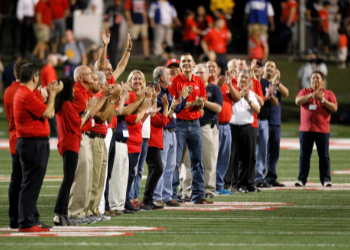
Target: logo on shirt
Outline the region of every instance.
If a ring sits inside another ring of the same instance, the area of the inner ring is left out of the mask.
[[[226,92],[226,93],[230,93],[227,89]]]
[[[193,87],[197,90],[199,90],[199,87],[197,86]]]

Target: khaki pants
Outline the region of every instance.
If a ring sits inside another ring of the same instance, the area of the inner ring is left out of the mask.
[[[249,36],[252,35],[254,29],[260,29],[260,31],[261,31],[263,35],[265,35],[266,40],[268,40],[268,35],[269,37],[268,30],[268,26],[266,25],[261,24],[257,23],[253,23],[255,24],[249,24],[248,27],[248,34]]]
[[[86,216],[94,215],[98,216],[101,214],[99,210],[99,205],[101,198],[103,194],[104,185],[107,160],[107,151],[104,139],[96,137],[90,140],[92,152],[93,164],[93,173],[91,193],[89,204],[86,212]]]
[[[203,146],[203,154],[204,176],[205,194],[211,194],[216,195],[216,170],[217,162],[219,147],[219,131],[217,127],[211,128],[211,123],[201,127]],[[190,197],[191,193],[191,189],[192,177],[188,150],[185,151],[188,151],[184,153],[185,157],[184,164],[182,164],[180,175],[180,193],[184,196]]]
[[[154,55],[158,56],[162,55],[163,51],[163,47],[162,46],[164,41],[170,47],[174,46],[173,45],[173,30],[172,25],[163,25],[157,24],[154,29]]]
[[[89,203],[90,199],[93,170],[92,152],[91,148],[90,139],[88,136],[83,134],[80,147],[77,168],[75,174],[74,181],[70,191],[69,206],[68,206],[69,218],[81,218],[85,217],[85,213]]]
[[[190,197],[191,195],[192,174],[191,171],[191,164],[189,155],[189,151],[186,145],[185,145],[180,167],[181,167],[179,177],[180,183],[179,188],[179,192],[182,197]]]
[[[109,194],[108,198],[110,207],[113,210],[122,211],[124,210],[126,195],[128,181],[129,169],[129,163],[127,143],[115,142],[115,158],[110,180],[109,183]]]

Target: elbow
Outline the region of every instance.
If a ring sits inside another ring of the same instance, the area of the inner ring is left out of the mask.
[[[296,98],[295,103],[297,106],[301,106],[301,104],[299,100],[297,99]]]
[[[220,113],[222,109],[221,105],[218,109],[217,107],[216,113]]]
[[[289,95],[289,91],[287,90],[284,95],[283,97],[288,97]]]

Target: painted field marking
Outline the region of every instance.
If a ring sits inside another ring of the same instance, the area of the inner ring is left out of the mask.
[[[90,232],[46,232],[42,233],[18,233],[4,234],[0,234],[0,237],[102,237],[121,236],[126,236],[135,235],[132,233],[110,232],[102,232],[98,233]]]
[[[344,169],[346,170],[332,171],[331,174],[344,175],[350,175],[350,169]]]
[[[306,185],[301,187],[297,187],[295,186],[295,182],[280,182],[286,185],[285,187],[278,187],[264,188],[260,190],[264,191],[281,190],[300,190],[319,191],[350,191],[350,184],[348,183],[334,183],[333,182],[332,187],[325,187],[321,185],[321,183],[306,182],[308,183]]]

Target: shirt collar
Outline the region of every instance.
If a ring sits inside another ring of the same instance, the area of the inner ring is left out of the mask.
[[[191,81],[185,77],[183,73],[181,72],[179,75],[179,76],[182,80],[183,81],[188,81],[192,82],[190,81],[195,82],[195,77],[197,77],[193,74],[192,73],[192,77]]]

